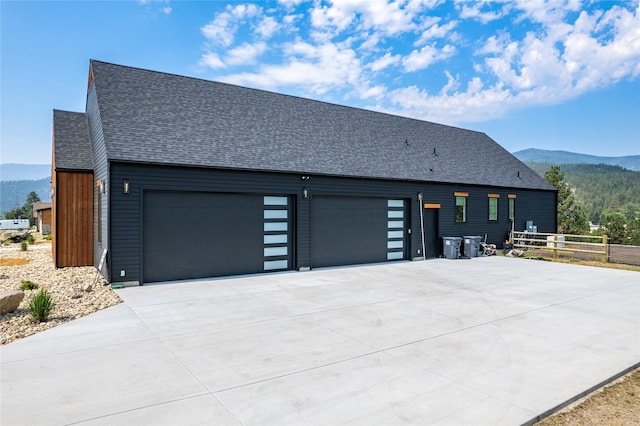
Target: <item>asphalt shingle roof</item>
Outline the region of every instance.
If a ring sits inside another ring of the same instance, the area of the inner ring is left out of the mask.
[[[541,189],[554,189],[547,182],[494,141],[483,133],[418,120],[204,80],[111,64],[93,60],[91,64],[101,117],[108,160],[209,167],[404,180],[444,182]]]
[[[93,170],[92,150],[87,119],[84,113],[73,112],[58,110],[53,110],[53,121],[55,166],[58,170],[62,169],[69,170]]]

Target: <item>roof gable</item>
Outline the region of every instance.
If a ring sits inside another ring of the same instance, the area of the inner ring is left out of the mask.
[[[65,169],[68,170],[93,170],[93,165],[91,143],[86,115],[82,113],[58,110],[54,110],[53,115],[54,163],[57,170]]]
[[[473,184],[544,189],[553,189],[550,185],[516,158],[483,133],[418,120],[204,80],[92,61],[93,82],[100,107],[100,114],[109,160],[253,170],[292,172],[341,176]]]

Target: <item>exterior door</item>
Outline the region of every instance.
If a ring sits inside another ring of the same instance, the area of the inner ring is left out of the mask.
[[[425,258],[435,258],[439,256],[439,243],[438,230],[439,208],[425,208],[423,211],[424,216],[425,250]]]

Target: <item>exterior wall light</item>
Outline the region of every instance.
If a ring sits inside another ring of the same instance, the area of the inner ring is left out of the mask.
[[[130,185],[128,180],[124,180],[123,188],[123,192],[126,194],[128,194],[130,191]]]
[[[308,198],[309,194],[309,192],[307,188],[304,188],[303,191],[303,196],[306,200]]]

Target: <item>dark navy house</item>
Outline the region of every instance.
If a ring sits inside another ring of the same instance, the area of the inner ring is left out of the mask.
[[[53,153],[54,255],[57,265],[84,264],[99,266],[105,278],[113,283],[138,284],[161,281],[438,257],[442,251],[442,236],[480,235],[499,245],[506,239],[513,220],[515,229],[524,229],[526,221],[533,220],[540,232],[556,232],[556,190],[484,133],[428,122],[209,81],[94,61],[91,60],[85,113],[54,111]]]

